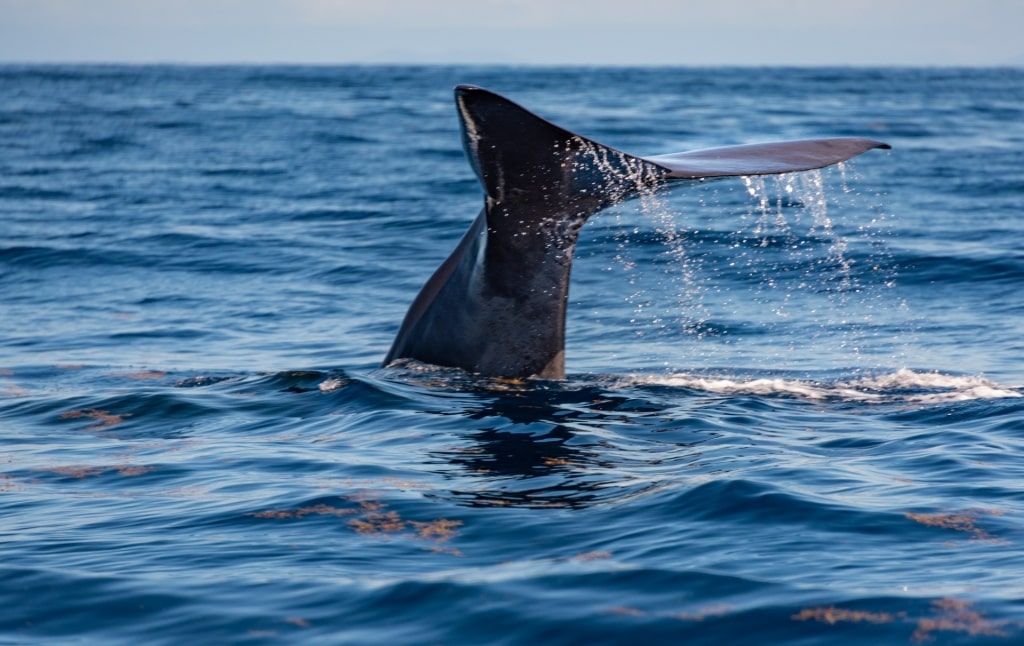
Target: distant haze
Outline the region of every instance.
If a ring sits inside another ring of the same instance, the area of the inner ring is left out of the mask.
[[[712,0],[472,0],[0,0],[0,62],[342,63],[390,63],[651,65],[894,65],[963,66],[1024,65],[1024,3],[1020,0]]]

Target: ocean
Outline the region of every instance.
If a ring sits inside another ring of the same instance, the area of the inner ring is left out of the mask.
[[[0,66],[0,638],[2,644],[633,644],[979,644],[1024,642],[1024,69],[142,66],[6,66]],[[819,172],[702,182],[619,205],[591,218],[577,247],[567,326],[567,379],[560,381],[491,379],[422,364],[380,365],[414,296],[479,212],[483,195],[462,151],[451,89],[460,82],[487,87],[584,136],[640,156],[779,139],[864,135],[893,145]]]

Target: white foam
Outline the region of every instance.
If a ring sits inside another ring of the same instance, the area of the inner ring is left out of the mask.
[[[330,377],[321,382],[318,386],[319,390],[324,393],[330,393],[339,390],[350,383],[348,380],[334,377]]]
[[[1024,396],[1019,389],[1001,385],[981,376],[948,375],[936,372],[919,372],[904,368],[892,373],[831,383],[822,383],[806,380],[779,378],[753,378],[681,374],[661,375],[633,375],[616,384],[621,387],[637,385],[659,385],[697,390],[710,393],[769,396],[774,395],[790,396],[813,401],[831,400],[865,402],[903,402],[928,404],[985,399],[1017,398]]]

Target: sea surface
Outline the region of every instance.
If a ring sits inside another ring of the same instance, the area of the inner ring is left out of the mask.
[[[1019,644],[1024,642],[1024,77],[1022,69],[0,66],[0,644],[871,644]],[[414,363],[380,367],[409,303],[478,213],[483,196],[462,151],[451,88],[459,82],[485,86],[582,135],[640,155],[808,136],[868,136],[893,145],[820,172],[695,183],[598,213],[584,228],[573,269],[565,381],[501,381]]]

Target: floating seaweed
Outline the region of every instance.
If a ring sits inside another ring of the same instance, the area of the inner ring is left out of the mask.
[[[118,425],[124,422],[126,417],[131,417],[131,413],[115,414],[106,411],[97,409],[78,409],[59,414],[59,419],[71,419],[86,418],[96,420],[96,423],[87,426],[85,430],[99,430]]]

